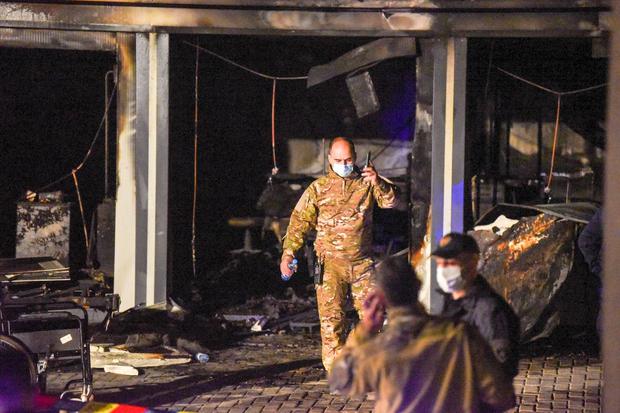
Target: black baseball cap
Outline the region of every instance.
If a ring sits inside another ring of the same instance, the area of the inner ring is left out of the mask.
[[[475,239],[468,235],[460,233],[449,233],[441,239],[437,248],[433,251],[431,255],[443,258],[454,258],[462,253],[472,253],[479,254],[480,251],[477,243]]]

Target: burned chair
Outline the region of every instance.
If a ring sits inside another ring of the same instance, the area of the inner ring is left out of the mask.
[[[95,296],[90,297],[82,290],[80,295],[75,295],[76,288],[55,289],[47,286],[61,281],[70,281],[68,270],[50,257],[22,259],[0,259],[0,334],[6,335],[24,346],[32,356],[36,366],[37,383],[42,393],[46,391],[46,375],[50,364],[71,360],[79,360],[81,367],[81,378],[67,383],[62,396],[72,393],[68,389],[75,384],[81,384],[79,398],[83,401],[88,400],[92,394],[92,373],[90,360],[87,307],[105,309],[106,315],[102,324],[105,327],[113,312],[118,310],[119,304],[118,295]],[[30,288],[34,282],[36,288]]]

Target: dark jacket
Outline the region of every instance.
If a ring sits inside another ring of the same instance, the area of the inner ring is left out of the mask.
[[[510,377],[514,377],[518,372],[520,323],[518,318],[510,306],[501,296],[497,294],[483,277],[478,275],[468,291],[466,296],[457,300],[452,299],[451,295],[445,295],[444,307],[441,316],[464,321],[477,328],[480,333],[490,346],[504,370]]]
[[[592,217],[590,221],[582,231],[578,239],[578,245],[592,273],[600,278],[602,271],[602,256],[601,252],[602,244],[602,208],[599,208]]]

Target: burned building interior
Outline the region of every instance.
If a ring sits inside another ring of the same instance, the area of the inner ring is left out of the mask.
[[[174,326],[153,313],[145,317],[153,326],[159,323],[175,330],[172,339],[159,337],[153,344],[174,346],[191,355],[216,346],[212,331],[221,340],[237,340],[221,323],[241,321],[227,316],[268,302],[278,315],[274,318],[251,319],[252,332],[283,328],[278,317],[303,328],[319,319],[314,313],[310,244],[301,258],[299,274],[286,284],[280,277],[281,242],[293,207],[308,184],[326,171],[326,144],[335,136],[351,137],[358,147],[357,164],[369,154],[378,171],[399,186],[401,201],[396,210],[374,210],[373,251],[379,260],[395,254],[407,255],[424,281],[432,269],[428,257],[431,234],[432,139],[421,124],[420,107],[428,104],[429,90],[420,87],[420,78],[433,80],[421,62],[433,52],[414,38],[412,51],[337,70],[338,59],[369,47],[377,37],[180,34],[169,35],[169,135],[166,285],[168,300],[163,313],[176,306],[194,315]],[[463,180],[459,185],[463,201],[463,229],[472,233],[482,248],[481,272],[521,317],[523,342],[532,352],[579,336],[588,350],[599,349],[595,326],[599,305],[600,281],[591,275],[576,245],[577,236],[604,199],[608,57],[607,37],[471,37],[467,39],[464,129]],[[1,47],[0,102],[0,150],[3,166],[0,176],[0,269],[1,297],[31,297],[76,293],[99,297],[111,333],[137,338],[133,327],[146,325],[132,309],[111,320],[120,303],[109,301],[115,291],[114,239],[115,203],[121,157],[119,142],[123,120],[118,85],[120,57],[111,49],[104,51]],[[58,282],[10,282],[11,260],[34,256],[23,244],[29,239],[68,270],[68,277]],[[309,86],[311,68],[330,66],[331,74]],[[66,253],[62,256],[45,250],[53,242]],[[210,335],[186,331],[198,325],[211,331]],[[92,373],[84,371],[82,381],[92,386]],[[164,335],[161,329],[136,331]],[[303,312],[306,318],[294,318],[294,311]]]
[[[468,228],[495,203],[531,204],[601,200],[604,139],[604,87],[563,99],[556,164],[549,198],[543,193],[551,161],[556,105],[556,96],[502,73],[502,69],[558,92],[605,84],[607,62],[599,41],[588,39],[473,39],[468,47],[466,220]],[[89,228],[95,206],[115,193],[115,116],[109,116],[107,163],[103,128],[98,129],[114,82],[104,75],[115,67],[114,56],[104,53],[34,49],[2,49],[5,70],[2,150],[5,160],[2,211],[2,255],[9,258],[15,250],[16,202],[24,199],[26,191],[54,184],[45,190],[60,190],[73,204],[71,226],[71,265],[75,270],[88,267],[74,183],[70,177],[53,184],[82,161],[97,131],[92,153],[79,175],[86,221]],[[264,215],[257,205],[262,192],[266,190],[273,165],[271,141],[272,82],[199,50],[198,59],[198,119],[196,248],[197,272],[200,277],[224,265],[231,250],[242,248],[245,231],[229,226],[228,218]],[[171,204],[173,276],[171,282],[180,289],[193,277],[191,248],[196,52],[195,44],[257,71],[282,76],[305,76],[311,67],[328,62],[371,39],[180,36],[173,41],[171,65]],[[386,141],[383,147],[411,145],[415,124],[415,58],[388,59],[369,68],[380,106],[377,112],[358,118],[343,75],[308,89],[304,79],[278,82],[276,105],[276,157],[281,173],[275,176],[276,184],[292,177],[305,184],[322,170],[310,174],[288,173],[289,152],[299,140],[318,142],[340,134],[358,140]],[[390,240],[397,240],[396,250],[406,248],[406,212],[376,211],[380,216],[375,237],[385,250]],[[273,248],[278,239],[256,227],[250,235],[260,247]],[[398,169],[381,172],[400,181],[406,191],[407,165],[401,163]],[[280,219],[289,215],[291,204],[272,207]],[[372,154],[376,163],[386,152]],[[114,115],[116,107],[112,99],[109,110]]]

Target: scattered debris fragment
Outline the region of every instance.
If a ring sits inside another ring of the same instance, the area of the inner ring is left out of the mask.
[[[120,371],[122,366],[126,366],[138,368],[156,367],[183,364],[189,363],[192,358],[190,354],[173,351],[163,348],[155,348],[150,352],[134,352],[130,351],[123,345],[106,348],[99,346],[91,346],[91,366],[94,368],[105,368],[111,366],[118,366]]]
[[[311,323],[315,322],[318,323],[318,315],[314,297],[302,298],[296,295],[292,288],[288,288],[285,294],[285,298],[277,298],[270,295],[260,298],[254,298],[249,300],[243,305],[237,306],[223,310],[222,318],[232,323],[248,328],[253,332],[274,331],[290,328],[289,322],[293,321]]]
[[[139,375],[139,371],[135,368],[131,366],[127,365],[123,365],[117,364],[119,365],[107,365],[103,366],[104,372],[117,374],[124,375],[136,376]]]
[[[165,366],[188,363],[192,360],[192,355],[201,353],[209,355],[211,347],[219,347],[233,336],[226,328],[228,324],[217,318],[208,318],[195,314],[176,303],[162,303],[153,306],[133,308],[113,318],[108,331],[96,334],[91,341],[91,363],[93,368],[105,368],[105,366],[128,366],[139,368]]]

